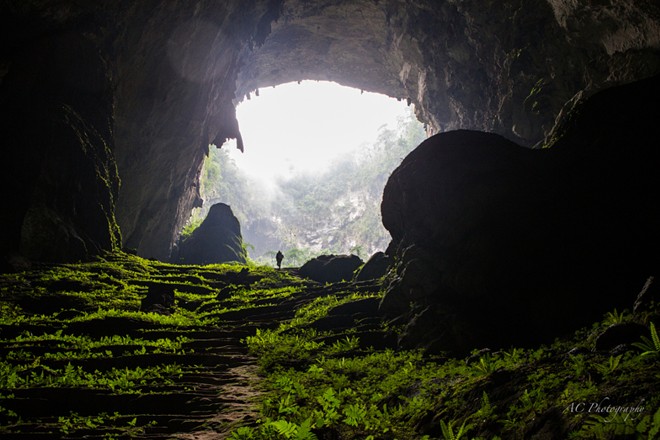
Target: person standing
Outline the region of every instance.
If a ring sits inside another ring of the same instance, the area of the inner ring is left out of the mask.
[[[278,250],[276,257],[277,268],[280,269],[281,269],[281,264],[284,257],[284,256],[281,251]]]

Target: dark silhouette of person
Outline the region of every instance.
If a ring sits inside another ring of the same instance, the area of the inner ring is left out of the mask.
[[[276,260],[278,269],[281,269],[281,264],[284,257],[284,256],[281,251],[278,250],[277,254],[276,255]]]

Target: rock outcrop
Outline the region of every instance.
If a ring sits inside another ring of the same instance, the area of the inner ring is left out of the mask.
[[[393,263],[393,258],[382,252],[375,252],[358,271],[355,277],[356,281],[363,281],[377,279],[382,277],[386,274]]]
[[[4,142],[2,199],[16,201],[0,218],[2,256],[23,251],[30,259],[75,259],[113,248],[119,239],[114,216],[121,229],[124,245],[147,257],[167,259],[192,208],[199,205],[199,175],[209,144],[222,145],[227,138],[241,138],[233,106],[257,88],[306,79],[327,79],[368,91],[380,92],[415,104],[417,115],[434,132],[460,128],[495,132],[522,145],[532,145],[544,138],[565,103],[581,91],[586,96],[609,85],[629,82],[660,72],[659,7],[656,2],[615,0],[584,5],[563,0],[495,1],[460,0],[403,2],[360,0],[321,2],[296,0],[210,1],[96,2],[27,0],[0,4],[0,105],[3,109],[2,136]],[[38,251],[45,238],[52,243]]]
[[[355,270],[359,268],[364,263],[357,255],[321,255],[306,262],[299,270],[299,274],[304,277],[320,282],[331,282],[348,281],[353,278]]]
[[[207,216],[199,227],[193,231],[191,235],[180,244],[174,261],[183,264],[206,264],[230,262],[245,263],[247,256],[243,246],[240,224],[228,205],[219,203],[212,206]]]
[[[660,208],[658,204],[660,153],[655,146],[660,135],[659,120],[660,77],[604,91],[570,109],[547,142],[549,148],[538,150],[525,149],[497,135],[470,131],[454,131],[433,136],[406,157],[387,182],[382,203],[383,223],[394,239],[387,253],[398,255],[397,272],[381,305],[391,315],[403,315],[409,325],[403,343],[425,345],[434,349],[466,351],[476,347],[539,343],[593,321],[614,307],[629,307],[647,277],[660,267],[656,250],[660,242]]]

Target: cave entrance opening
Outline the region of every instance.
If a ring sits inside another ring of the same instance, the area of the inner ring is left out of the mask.
[[[227,143],[220,149],[212,146],[203,168],[201,179],[201,194],[204,201],[203,207],[195,210],[185,231],[189,231],[204,218],[211,205],[220,202],[228,204],[240,222],[243,238],[251,258],[259,263],[272,264],[276,252],[281,249],[286,256],[286,265],[297,266],[313,256],[330,253],[354,253],[365,259],[377,250],[385,250],[390,238],[381,221],[380,204],[383,188],[389,175],[405,156],[425,138],[424,129],[406,102],[378,94],[365,92],[326,81],[300,81],[257,91],[237,106],[237,115],[245,147],[244,154],[235,148],[235,141]]]

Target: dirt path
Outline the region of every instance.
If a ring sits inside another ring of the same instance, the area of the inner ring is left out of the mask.
[[[252,424],[259,416],[257,397],[261,396],[258,389],[259,379],[257,371],[256,359],[248,355],[244,346],[240,341],[240,334],[230,333],[225,340],[212,339],[198,341],[208,343],[217,342],[217,346],[205,347],[208,353],[216,353],[222,361],[217,366],[201,372],[198,377],[188,377],[185,385],[205,389],[208,393],[192,398],[184,407],[184,413],[178,416],[184,421],[188,418],[188,423],[182,424],[193,428],[192,432],[166,432],[170,438],[203,440],[222,439],[228,438],[235,427]]]

